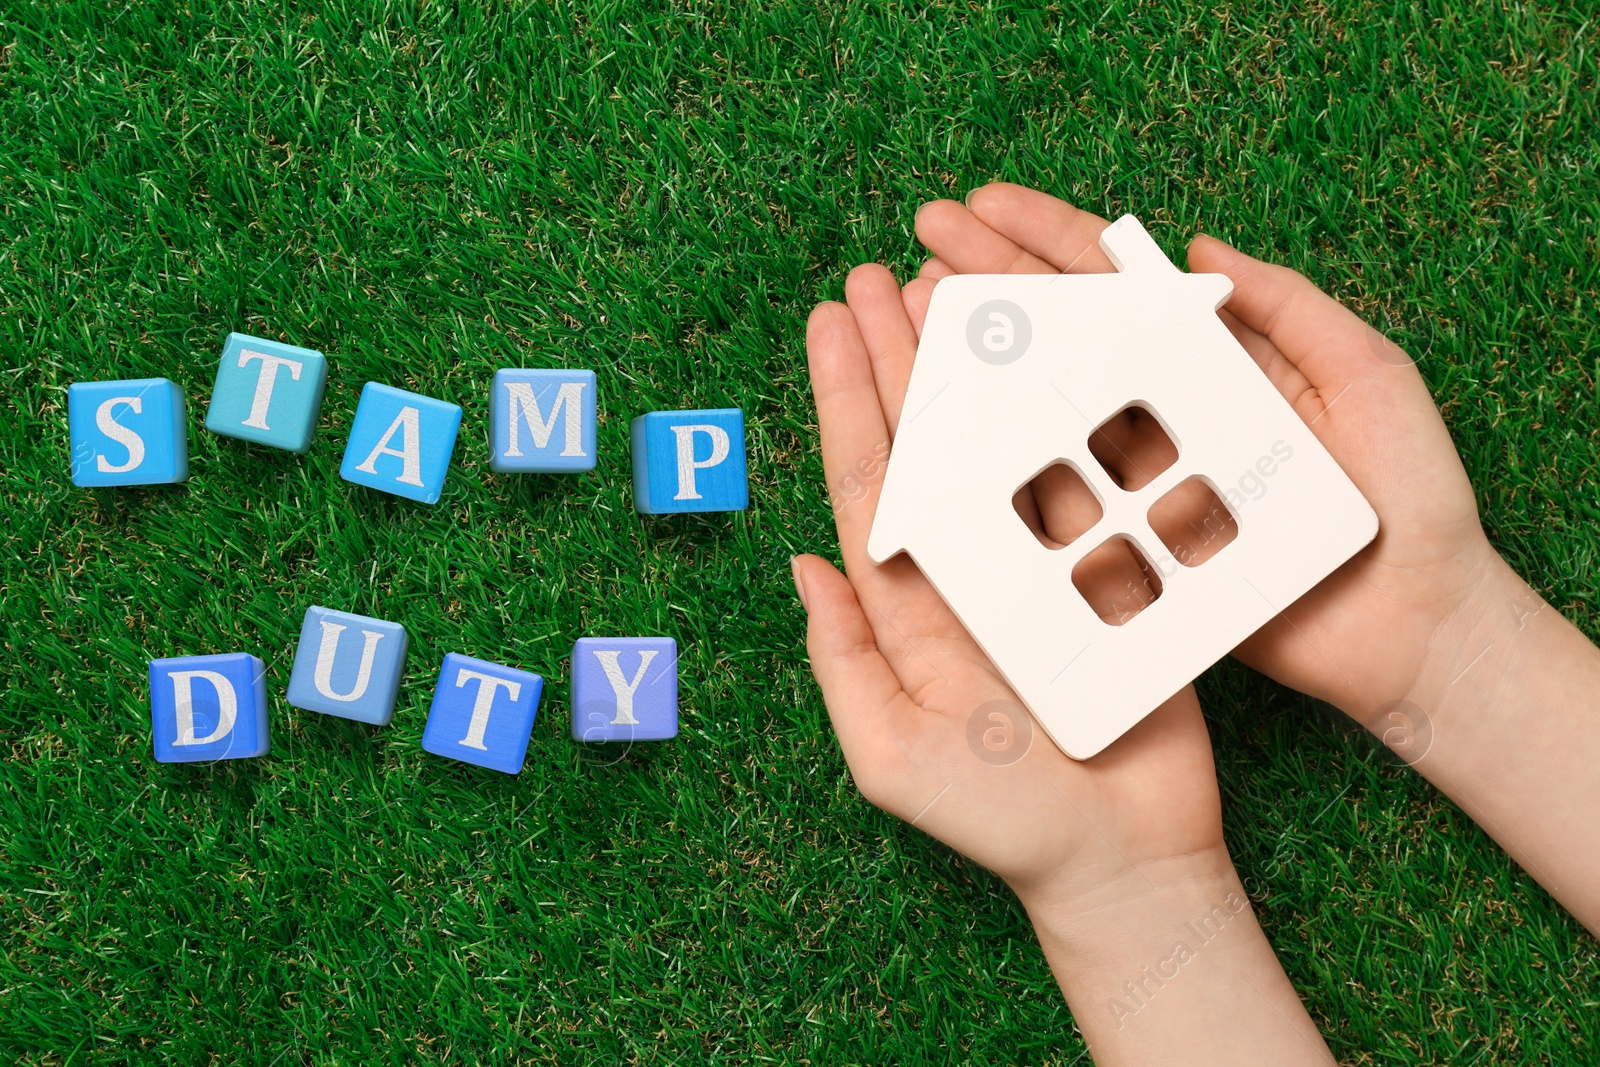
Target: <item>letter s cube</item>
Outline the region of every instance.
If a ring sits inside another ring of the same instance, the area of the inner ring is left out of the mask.
[[[586,742],[618,742],[664,740],[676,736],[678,729],[677,644],[672,638],[658,637],[580,638],[573,648],[571,707],[573,739]]]
[[[183,393],[172,381],[164,378],[72,383],[68,389],[69,430],[71,453],[71,474],[74,485],[96,487],[162,484],[182,482],[188,477],[187,434]]]
[[[637,511],[644,514],[740,511],[748,507],[748,485],[743,414],[738,408],[647,413],[631,421],[634,502]]]
[[[149,662],[154,756],[160,762],[206,761],[258,757],[269,753],[269,740],[264,663],[257,657],[243,653],[157,659]]]
[[[207,414],[206,425],[213,432],[299,453],[309,450],[327,378],[327,361],[321,352],[231,332],[226,339]]]
[[[386,725],[392,720],[409,638],[403,626],[387,621],[336,611],[313,605],[306,612],[286,699],[291,706],[377,725]]]
[[[573,473],[591,470],[596,466],[596,436],[597,414],[596,375],[592,370],[540,369],[500,369],[494,376],[490,401],[491,470],[503,473]]]

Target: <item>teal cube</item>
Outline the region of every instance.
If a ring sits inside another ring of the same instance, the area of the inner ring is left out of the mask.
[[[363,389],[342,461],[340,475],[351,482],[429,504],[437,503],[442,492],[462,415],[460,406],[370,381]]]
[[[172,381],[164,378],[72,383],[68,389],[68,412],[72,481],[78,486],[99,487],[180,483],[188,477],[187,436],[184,394]]]
[[[596,436],[597,416],[596,375],[592,370],[538,369],[501,369],[494,375],[490,401],[491,470],[504,473],[573,473],[591,470],[596,466]]]
[[[634,502],[637,511],[646,514],[740,511],[748,507],[748,486],[743,414],[737,409],[650,412],[631,421]]]
[[[321,352],[231,332],[226,339],[206,418],[206,427],[216,433],[298,453],[308,452],[326,385],[327,361]]]

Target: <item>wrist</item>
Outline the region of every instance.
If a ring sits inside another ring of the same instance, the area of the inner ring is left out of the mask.
[[[1075,1015],[1089,1014],[1121,1029],[1128,1015],[1140,1013],[1202,948],[1229,936],[1235,941],[1260,936],[1248,899],[1224,845],[1201,852],[1129,866],[1087,888],[1048,890],[1020,897]]]
[[[1050,964],[1097,1065],[1158,1062],[1295,1064],[1328,1062],[1327,1050],[1267,942],[1224,846],[1202,852],[1129,866],[1087,889],[1037,891],[1021,896]],[[1216,1026],[1223,1017],[1232,1021],[1228,1027]]]
[[[1410,689],[1370,708],[1364,724],[1411,763],[1422,757],[1432,732],[1445,718],[1474,715],[1493,705],[1500,690],[1520,661],[1523,637],[1542,622],[1550,606],[1487,545],[1486,555],[1458,605],[1434,628]]]

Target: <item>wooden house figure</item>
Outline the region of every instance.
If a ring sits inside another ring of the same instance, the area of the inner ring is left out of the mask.
[[[1215,314],[1233,291],[1227,276],[1187,274],[1174,266],[1133,216],[1124,216],[1104,231],[1100,244],[1118,269],[1114,274],[958,275],[942,279],[933,294],[869,540],[868,553],[879,564],[903,551],[910,555],[1058,746],[1074,759],[1094,756],[1371,541],[1378,519],[1359,491]],[[1097,523],[1064,547],[1046,547],[1013,508],[1013,496],[1045,469],[1058,463],[1068,464],[1092,490],[1103,511]],[[1128,620],[1102,618],[1074,584],[1074,567],[1111,538],[1125,538],[1159,577],[1159,596]],[[1234,539],[1201,563],[1175,558],[1151,526],[1151,507],[1190,479],[1200,479],[1228,509]],[[1132,492],[1121,488],[1090,450],[1094,431],[1132,405],[1154,417],[1178,450],[1173,464]]]

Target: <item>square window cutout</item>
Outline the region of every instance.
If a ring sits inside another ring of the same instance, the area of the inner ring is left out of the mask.
[[[1125,407],[1100,425],[1091,435],[1088,443],[1091,452],[1117,487],[1129,492],[1143,488],[1175,463],[1180,451],[1173,437],[1152,410],[1142,403],[1133,403]]]
[[[1094,526],[1105,513],[1101,501],[1076,468],[1064,460],[1056,460],[1040,471],[1014,494],[1012,504],[1018,515],[1044,547],[1056,551],[1070,544]]]
[[[1196,567],[1206,562],[1238,537],[1238,520],[1211,484],[1203,477],[1193,476],[1171,489],[1152,505],[1148,513],[1148,523],[1175,560],[1187,567]]]
[[[1118,535],[1112,537],[1079,560],[1072,571],[1072,581],[1079,592],[1102,621],[1113,626],[1125,625],[1161,597],[1163,587],[1159,574],[1135,543],[1127,536]]]

